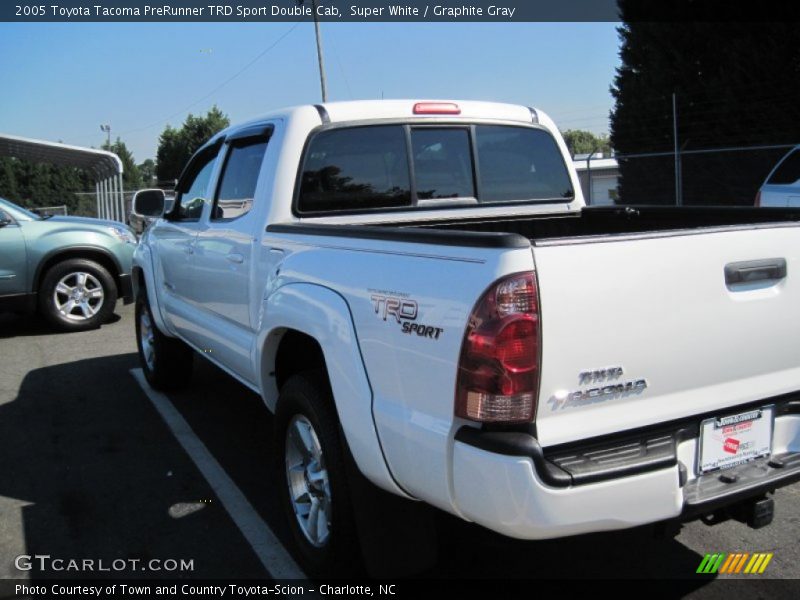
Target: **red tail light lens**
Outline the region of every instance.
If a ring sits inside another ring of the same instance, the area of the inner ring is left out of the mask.
[[[458,370],[455,415],[478,422],[513,423],[530,421],[534,419],[539,379],[539,316],[537,291],[533,273],[523,273],[500,280],[484,294],[471,314],[462,347]]]

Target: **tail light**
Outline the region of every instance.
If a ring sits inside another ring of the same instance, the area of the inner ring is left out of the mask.
[[[479,422],[504,423],[528,422],[534,419],[539,383],[540,331],[537,289],[533,273],[522,273],[499,280],[479,300],[470,317],[462,346],[458,369],[455,410],[456,416]]]
[[[761,190],[759,190],[756,195],[755,198],[755,207],[760,207],[761,205]]]

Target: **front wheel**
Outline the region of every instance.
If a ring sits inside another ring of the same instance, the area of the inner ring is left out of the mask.
[[[93,261],[85,259],[69,259],[52,266],[45,274],[40,287],[38,298],[40,312],[54,327],[66,331],[82,331],[96,328],[103,324],[113,312],[117,298],[117,289],[114,279],[104,267]]]
[[[153,388],[166,391],[178,389],[187,385],[191,377],[193,366],[193,350],[180,340],[169,337],[159,330],[153,317],[146,293],[143,289],[137,298],[135,319],[136,325],[136,335],[139,358],[145,376],[148,382]]]
[[[328,382],[322,373],[312,372],[292,376],[282,388],[276,412],[275,454],[279,475],[283,483],[281,493],[283,509],[291,529],[299,558],[305,569],[313,576],[342,576],[351,571],[358,562],[359,550],[354,520],[349,498],[339,426]]]

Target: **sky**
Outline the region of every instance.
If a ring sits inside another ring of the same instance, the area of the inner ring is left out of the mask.
[[[113,139],[122,138],[138,162],[155,157],[159,135],[168,123],[178,127],[189,113],[204,114],[214,103],[236,123],[283,106],[320,102],[320,91],[313,23],[0,23],[0,71],[3,83],[0,98],[0,132],[84,146],[100,146],[106,138],[99,125],[111,124]],[[619,61],[616,23],[322,23],[322,34],[330,100],[390,98],[440,98],[493,100],[534,106],[550,114],[561,128],[607,132],[612,99],[609,90]]]

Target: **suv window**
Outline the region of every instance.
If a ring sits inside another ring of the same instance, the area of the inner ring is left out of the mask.
[[[769,179],[768,184],[791,184],[800,180],[800,148],[790,153],[780,164]]]
[[[212,220],[233,219],[240,217],[248,213],[252,208],[257,180],[267,145],[267,140],[251,140],[234,144],[230,149],[226,158],[212,213]]]
[[[207,201],[207,190],[217,154],[218,148],[212,151],[196,156],[187,166],[179,184],[180,193],[176,200],[177,207],[173,208],[172,216],[173,220],[198,220],[202,214],[203,209]],[[183,177],[189,177],[184,182]]]
[[[314,137],[307,152],[302,174],[299,201],[300,210],[306,212],[371,209],[406,206],[411,204],[410,181],[404,128],[398,125],[360,127],[325,131]]]

